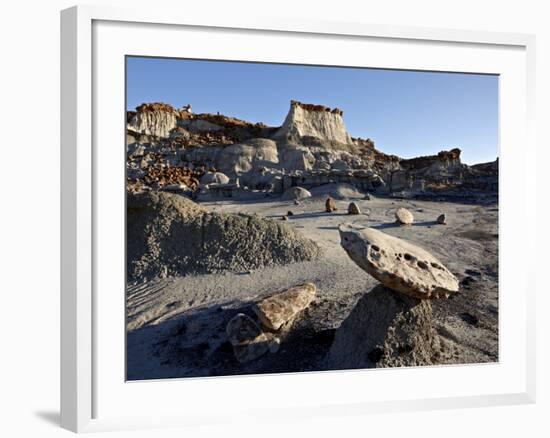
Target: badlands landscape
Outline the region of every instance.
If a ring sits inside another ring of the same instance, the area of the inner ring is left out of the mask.
[[[283,125],[272,127],[219,114],[193,114],[191,105],[178,109],[163,103],[146,103],[127,113],[127,379],[132,380],[389,367],[464,364],[498,361],[498,161],[470,166],[461,162],[459,148],[434,155],[405,159],[378,151],[372,139],[353,138],[348,134],[341,109],[292,101]]]

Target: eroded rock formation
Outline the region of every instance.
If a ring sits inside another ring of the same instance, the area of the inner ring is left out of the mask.
[[[292,141],[302,142],[304,138],[314,138],[319,140],[344,144],[351,144],[352,140],[346,129],[342,116],[343,112],[338,109],[333,109],[320,105],[315,105],[305,104],[295,101],[291,101],[290,110],[281,128],[275,134],[274,138],[282,138]]]
[[[251,190],[280,194],[290,187],[299,186],[310,189],[329,184],[349,184],[361,191],[400,196],[438,197],[445,196],[462,197],[498,194],[498,161],[471,166],[464,165],[460,159],[461,151],[457,148],[434,155],[408,159],[386,154],[376,149],[372,139],[351,138],[345,126],[342,111],[324,106],[293,101],[282,127],[268,127],[260,123],[252,123],[220,114],[195,114],[184,108],[178,110],[165,103],[146,103],[127,113],[128,188],[131,192],[149,189],[162,189],[165,185],[184,184],[192,191],[198,191],[200,185],[181,180],[184,175],[200,179],[207,169],[214,168],[229,177],[231,185],[211,193],[215,196],[230,196],[235,188],[238,195]],[[170,176],[165,172],[168,167],[185,169],[185,174]]]
[[[350,257],[357,265],[382,283],[386,287],[409,296],[421,299],[446,298],[459,291],[459,284],[457,279],[441,262],[428,252],[414,244],[371,228],[357,230],[348,225],[341,225],[339,229],[341,240],[341,245]]]
[[[441,356],[444,352],[440,339],[433,326],[432,306],[430,302],[403,295],[379,285],[361,297],[349,315],[337,330],[327,358],[327,369],[338,369],[378,368],[408,366],[423,366],[439,363]]]

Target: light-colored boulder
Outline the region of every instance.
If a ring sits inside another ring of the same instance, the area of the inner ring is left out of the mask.
[[[414,217],[412,213],[408,210],[402,207],[396,210],[395,215],[397,222],[402,225],[409,225],[413,223],[414,221]]]
[[[285,324],[293,321],[297,314],[309,306],[315,297],[316,291],[316,286],[312,283],[305,283],[274,294],[256,303],[253,308],[261,322],[265,327],[271,330],[278,330]]]
[[[351,202],[348,207],[348,214],[353,215],[357,215],[361,214],[360,208],[359,207],[355,202]]]
[[[228,184],[230,180],[226,175],[220,172],[207,172],[202,176],[200,180],[200,184],[203,186],[210,184]]]
[[[284,192],[281,198],[283,200],[300,200],[309,198],[312,196],[310,192],[302,187],[297,186],[295,187],[291,187]]]
[[[426,299],[448,297],[459,290],[459,284],[457,278],[435,257],[423,249],[406,241],[371,228],[359,230],[353,228],[349,225],[341,225],[339,229],[341,240],[341,245],[353,261],[360,267],[390,289],[421,299]]]
[[[240,313],[231,318],[226,327],[226,333],[229,341],[233,347],[233,351],[236,358],[239,362],[244,363],[257,359],[269,351],[276,351],[279,343],[274,336],[263,333],[263,332],[253,319],[244,314]]]

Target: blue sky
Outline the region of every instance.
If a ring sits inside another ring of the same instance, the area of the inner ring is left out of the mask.
[[[127,109],[132,109],[144,102],[163,102],[179,107],[191,102],[194,113],[217,112],[253,122],[262,122],[272,126],[280,126],[287,114],[291,99],[338,108],[344,110],[344,121],[352,137],[372,138],[380,151],[406,158],[434,154],[441,150],[457,147],[463,150],[462,160],[469,164],[494,160],[498,152],[498,77],[487,75],[308,66],[128,57],[127,62]]]

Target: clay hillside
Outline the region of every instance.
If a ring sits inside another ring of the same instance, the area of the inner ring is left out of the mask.
[[[289,111],[281,127],[269,127],[260,123],[252,123],[220,114],[193,114],[190,105],[179,109],[163,103],[146,103],[127,113],[127,190],[132,193],[153,190],[181,191],[205,198],[281,194],[290,187],[299,186],[309,189],[328,183],[348,183],[363,191],[392,196],[425,198],[438,197],[465,199],[470,197],[495,196],[498,192],[498,161],[471,166],[461,163],[459,148],[441,152],[436,155],[405,159],[378,151],[372,139],[352,138],[346,129],[343,110],[291,101]]]

